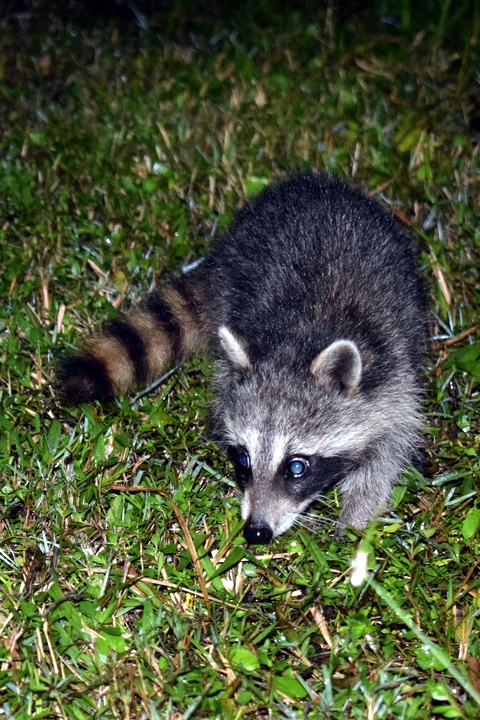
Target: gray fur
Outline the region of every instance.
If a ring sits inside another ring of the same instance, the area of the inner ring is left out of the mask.
[[[171,343],[161,356],[170,359],[183,348],[185,353],[206,347],[216,359],[214,418],[215,437],[234,459],[243,496],[242,515],[247,522],[245,534],[249,542],[264,542],[290,528],[310,504],[337,484],[343,500],[339,528],[350,525],[361,528],[376,514],[388,508],[394,484],[414,452],[419,438],[421,392],[418,377],[426,344],[426,302],[414,244],[400,225],[375,202],[338,180],[313,173],[303,173],[267,189],[237,213],[232,224],[201,263],[193,265],[161,295],[148,302],[137,320],[131,315],[137,334],[155,320],[162,343]],[[84,376],[100,363],[104,385],[113,374],[91,344],[78,363]],[[137,375],[160,371],[162,359],[149,368],[149,357],[155,357],[146,338],[147,356],[143,365],[136,360]],[[86,379],[71,380],[78,398]],[[130,332],[125,355],[131,356],[135,334]],[[89,377],[89,389],[96,383]]]

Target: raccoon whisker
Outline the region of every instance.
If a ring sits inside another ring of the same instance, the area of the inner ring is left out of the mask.
[[[335,521],[329,518],[316,515],[311,511],[304,511],[295,517],[293,524],[296,527],[301,527],[308,530],[311,530],[317,527],[327,527],[335,525]]]
[[[316,518],[318,519],[313,519],[313,518],[301,520],[297,518],[294,522],[292,526],[296,528],[301,528],[309,532],[313,532],[319,529],[334,529],[335,523],[326,519]]]
[[[327,509],[331,510],[332,508],[332,499],[327,497],[322,494],[319,494],[315,499],[314,503],[317,504],[325,506]]]

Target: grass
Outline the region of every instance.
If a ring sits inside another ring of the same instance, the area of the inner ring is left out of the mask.
[[[0,15],[0,220],[1,486],[0,509],[0,716],[11,719],[158,718],[478,718],[480,675],[479,604],[480,509],[477,498],[480,441],[479,408],[480,223],[478,13],[474,3],[440,3],[440,10],[404,2],[352,6],[351,16],[307,5],[282,11],[273,3],[244,4],[241,13],[213,8],[208,20],[200,4],[174,4],[161,12],[140,4],[146,28],[134,24],[127,8],[114,5],[96,22],[85,5],[53,5],[38,18],[39,4]],[[348,542],[337,544],[330,533],[338,502],[316,510],[308,528],[297,528],[261,550],[247,547],[242,540],[238,498],[226,460],[208,439],[208,363],[203,357],[174,370],[154,390],[109,406],[62,407],[53,380],[57,359],[122,303],[138,299],[158,276],[203,253],[239,203],[268,182],[298,167],[316,167],[362,184],[407,223],[420,242],[431,297],[433,342],[426,369],[425,439],[432,478],[426,479],[412,470],[397,489],[393,513],[360,536],[349,532]],[[357,587],[350,582],[350,563],[359,548],[368,551],[368,580]]]

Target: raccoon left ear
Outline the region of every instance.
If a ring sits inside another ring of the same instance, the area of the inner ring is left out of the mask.
[[[228,358],[233,365],[235,369],[244,371],[249,369],[251,366],[248,356],[242,344],[225,325],[219,327],[218,333],[222,349],[224,350]]]
[[[319,354],[315,358],[311,364],[310,369],[316,380],[320,384],[325,384],[331,387],[349,394],[353,393],[357,388],[361,378],[362,370],[362,363],[360,353],[357,346],[354,342],[347,340],[339,340],[334,342]]]

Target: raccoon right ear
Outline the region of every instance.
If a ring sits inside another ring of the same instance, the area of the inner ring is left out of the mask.
[[[242,344],[224,324],[218,328],[218,334],[222,348],[225,352],[229,360],[233,365],[235,369],[243,371],[248,370],[251,366],[248,356]]]
[[[360,381],[362,372],[362,363],[360,353],[357,346],[354,342],[347,340],[337,340],[316,356],[311,364],[310,369],[318,384],[322,384],[346,393],[351,395],[356,389]]]

